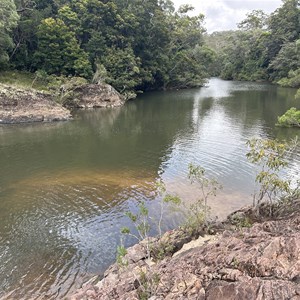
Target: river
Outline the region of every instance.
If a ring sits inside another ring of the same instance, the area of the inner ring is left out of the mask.
[[[215,177],[224,187],[217,197],[209,201],[213,215],[222,217],[243,205],[251,203],[256,169],[244,158],[247,151],[245,143],[251,137],[293,138],[299,133],[299,129],[274,127],[278,116],[292,106],[300,106],[294,99],[295,89],[280,88],[271,84],[227,81],[213,78],[204,88],[176,91],[147,93],[119,108],[75,112],[74,121],[56,123],[1,126],[0,131],[0,299],[60,299],[73,291],[85,280],[95,274],[101,274],[115,259],[117,246],[120,242],[120,227],[125,226],[133,227],[125,215],[126,210],[136,211],[138,201],[145,201],[152,216],[156,216],[159,203],[155,184],[159,179],[164,182],[169,192],[178,194],[186,204],[196,198],[199,191],[187,180],[188,163],[204,166],[208,175]],[[300,154],[293,159],[289,172],[297,177],[300,161]],[[164,229],[176,226],[180,218],[169,214]]]

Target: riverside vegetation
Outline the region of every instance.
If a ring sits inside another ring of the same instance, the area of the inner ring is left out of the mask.
[[[299,199],[300,195],[300,178],[296,181],[289,177],[282,177],[281,172],[283,168],[287,168],[291,157],[299,143],[297,138],[288,142],[282,142],[277,140],[252,138],[254,139],[246,141],[250,151],[246,154],[248,161],[258,166],[257,174],[255,180],[259,189],[253,192],[253,210],[259,218],[259,209],[263,208],[262,203],[267,204],[269,211],[268,215],[272,216],[274,211],[283,203],[290,204]],[[171,210],[173,206],[180,207],[180,211],[184,213],[186,222],[180,228],[186,233],[194,237],[206,231],[209,232],[212,221],[210,214],[209,198],[216,195],[217,191],[223,187],[214,179],[207,176],[205,171],[202,167],[191,164],[189,166],[188,177],[192,184],[197,183],[200,192],[199,197],[193,203],[186,207],[178,196],[166,193],[166,189],[163,183],[158,183],[158,189],[160,196],[160,210],[159,219],[156,223],[157,226],[158,238],[162,239],[162,224],[164,217],[164,205],[169,205],[167,209]],[[130,235],[138,241],[142,241],[146,247],[148,259],[155,258],[161,258],[173,251],[172,246],[163,244],[153,247],[149,233],[151,229],[151,223],[152,217],[149,216],[149,212],[144,202],[140,202],[138,214],[127,212],[126,214],[133,223],[137,234],[133,234],[128,227],[122,228],[121,233],[125,235]],[[124,265],[123,257],[128,254],[122,242],[117,251],[117,261]],[[247,227],[251,223],[249,219],[235,219],[236,226]],[[159,255],[153,251],[160,251]]]
[[[139,91],[154,89],[184,88],[203,85],[205,79],[208,75],[206,68],[212,57],[212,50],[205,48],[203,35],[205,31],[203,24],[204,15],[190,16],[193,7],[185,4],[175,11],[172,1],[145,1],[135,0],[127,2],[117,0],[109,1],[87,0],[55,1],[46,1],[42,0],[32,1],[5,0],[0,9],[4,18],[0,22],[0,26],[5,32],[1,35],[0,60],[0,71],[9,70],[27,71],[35,74],[36,79],[33,83],[38,86],[41,81],[47,82],[49,75],[51,82],[54,77],[64,78],[73,77],[82,77],[90,81],[99,82],[105,81],[122,93],[129,96]]]
[[[213,49],[215,54],[215,60],[210,66],[210,74],[230,80],[269,81],[285,87],[299,88],[295,99],[299,99],[300,93],[300,24],[299,20],[300,12],[299,0],[284,0],[279,8],[269,15],[260,10],[255,10],[247,14],[247,18],[238,24],[239,30],[231,31],[215,32],[205,37],[207,45]],[[293,122],[282,122],[278,124],[292,126],[298,124]]]
[[[291,107],[286,113],[280,117],[278,117],[278,124],[276,125],[280,126],[291,127],[291,126],[300,127],[300,110],[295,109],[297,108]]]
[[[35,1],[3,0],[0,9],[1,18],[0,23],[0,80],[5,86],[0,85],[0,123],[16,123],[42,121],[65,120],[70,118],[70,112],[66,111],[63,117],[47,112],[47,103],[41,99],[44,108],[42,112],[37,104],[32,105],[31,99],[41,94],[31,89],[42,91],[52,96],[49,107],[56,101],[60,106],[71,107],[113,107],[122,105],[127,100],[133,98],[140,92],[155,89],[175,89],[202,86],[208,76],[207,67],[212,59],[212,51],[204,45],[203,15],[191,16],[192,6],[184,5],[175,11],[172,1],[166,0],[161,1],[153,0],[147,1],[135,0],[128,2],[116,0],[109,1],[89,0]],[[27,113],[26,107],[18,103],[16,94],[21,93],[29,99]],[[114,87],[112,98],[117,100],[112,100],[110,96],[106,97],[107,93],[101,94],[102,89],[108,90],[107,83]],[[93,85],[91,98],[83,96],[92,90],[88,84],[99,85],[98,89]],[[10,94],[5,93],[8,84]]]
[[[209,197],[216,196],[217,189],[221,189],[221,185],[213,178],[209,178],[202,167],[191,164],[190,163],[188,176],[192,184],[196,183],[200,191],[200,197],[190,205],[183,207],[181,199],[176,195],[172,195],[166,192],[166,186],[161,182],[157,183],[157,187],[160,197],[159,207],[160,207],[159,219],[157,220],[150,216],[144,202],[139,203],[139,210],[137,214],[129,212],[125,213],[133,223],[137,234],[133,234],[128,227],[122,228],[121,233],[125,235],[129,235],[133,237],[138,241],[143,241],[146,246],[147,255],[148,259],[161,259],[174,251],[174,246],[170,245],[162,240],[162,227],[164,219],[164,211],[179,211],[185,215],[185,222],[182,228],[186,235],[191,236],[195,236],[199,235],[199,230],[202,231],[202,226],[210,226],[208,221],[210,208],[208,204]],[[123,260],[123,258],[127,253],[122,240],[121,244],[117,249],[117,260],[120,265],[127,265],[128,262]],[[159,239],[160,239],[159,243],[154,243],[149,236],[149,233],[151,229],[151,223],[156,225]]]
[[[139,92],[156,89],[173,89],[203,86],[206,77],[217,76],[226,79],[261,81],[270,81],[284,86],[300,88],[300,47],[299,0],[284,0],[279,8],[269,15],[260,10],[253,10],[238,26],[238,30],[207,34],[204,25],[204,15],[192,15],[193,7],[184,4],[176,11],[171,0],[152,0],[148,1],[134,0],[127,2],[116,0],[105,1],[91,0],[68,0],[52,1],[38,0],[34,1],[4,0],[0,8],[1,17],[0,26],[2,32],[0,40],[0,77],[2,82],[10,81],[11,74],[21,74],[16,81],[27,82],[27,86],[56,93],[61,90],[61,86],[82,85],[84,80],[95,83],[104,82],[110,84],[127,99],[132,98]],[[63,102],[64,92],[57,98]],[[31,80],[25,79],[27,75]]]

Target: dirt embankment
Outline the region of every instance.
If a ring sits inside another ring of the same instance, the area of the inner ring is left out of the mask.
[[[128,253],[125,258],[129,265],[121,267],[117,264],[112,265],[106,272],[102,280],[87,283],[69,299],[99,299],[103,300],[114,299],[149,299],[153,300],[174,299],[206,299],[213,300],[220,299],[224,300],[229,299],[265,299],[287,299],[300,300],[300,199],[293,208],[280,209],[273,216],[256,220],[251,209],[238,212],[230,216],[228,220],[214,227],[215,235],[200,237],[191,243],[187,244],[187,237],[177,232],[170,232],[163,235],[164,242],[175,243],[180,246],[180,240],[184,241],[185,247],[182,251],[173,254],[156,263],[148,260],[143,243],[138,244],[128,249]],[[246,225],[251,227],[241,227]]]

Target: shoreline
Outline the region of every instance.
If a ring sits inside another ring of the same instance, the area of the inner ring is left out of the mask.
[[[262,204],[257,210],[249,206],[236,211],[229,215],[225,221],[211,223],[209,227],[199,228],[198,233],[188,234],[180,228],[167,232],[160,238],[151,238],[152,248],[153,253],[159,251],[162,245],[172,250],[165,253],[164,257],[159,259],[148,259],[145,245],[146,241],[142,241],[127,249],[127,253],[123,259],[128,263],[122,266],[116,262],[108,268],[101,279],[96,275],[80,287],[75,294],[68,296],[69,300],[90,299],[149,299],[153,300],[168,299],[236,299],[234,295],[239,295],[240,299],[245,299],[246,295],[250,299],[289,299],[300,296],[298,285],[300,278],[300,198],[291,204],[277,206],[270,215],[270,205]]]
[[[83,109],[100,108],[117,107],[125,104],[125,99],[112,86],[105,84],[87,84],[79,86],[69,95],[73,105],[66,107],[57,102],[55,97],[48,92],[44,92],[33,89],[25,89],[5,84],[0,83],[0,123],[5,125],[12,124],[32,123],[41,122],[46,122],[67,121],[72,119],[71,109],[76,108]]]
[[[0,124],[14,124],[38,122],[66,121],[72,118],[70,111],[62,106],[55,102],[51,94],[34,90],[24,89],[17,88],[9,85],[0,84]]]

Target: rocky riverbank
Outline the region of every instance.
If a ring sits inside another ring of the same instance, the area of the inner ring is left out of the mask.
[[[0,84],[0,124],[24,123],[29,122],[41,122],[62,121],[69,120],[71,117],[70,111],[55,102],[53,98],[50,94],[33,90],[26,90],[13,87],[8,85]]]
[[[171,251],[162,261],[154,262],[149,260],[144,246],[145,241],[130,248],[124,258],[128,265],[124,267],[114,263],[106,272],[103,279],[88,282],[69,299],[82,299],[149,299],[153,300],[172,299],[267,299],[300,299],[300,199],[292,204],[278,207],[270,213],[269,207],[262,206],[258,212],[250,208],[239,211],[229,216],[225,222],[212,224],[208,235],[203,235],[190,242],[187,234],[180,230],[169,232],[164,235],[161,240],[152,241],[155,245],[168,244]],[[177,251],[183,245],[182,249]]]
[[[47,92],[42,92],[31,89],[23,89],[3,84],[0,84],[0,124],[26,123],[31,122],[42,122],[63,121],[70,120],[72,117],[70,110],[57,102],[54,96]],[[80,108],[113,107],[120,106],[125,103],[125,99],[113,88],[109,85],[105,84],[85,84],[73,90],[71,94],[74,99],[73,103],[74,103],[73,107]]]

